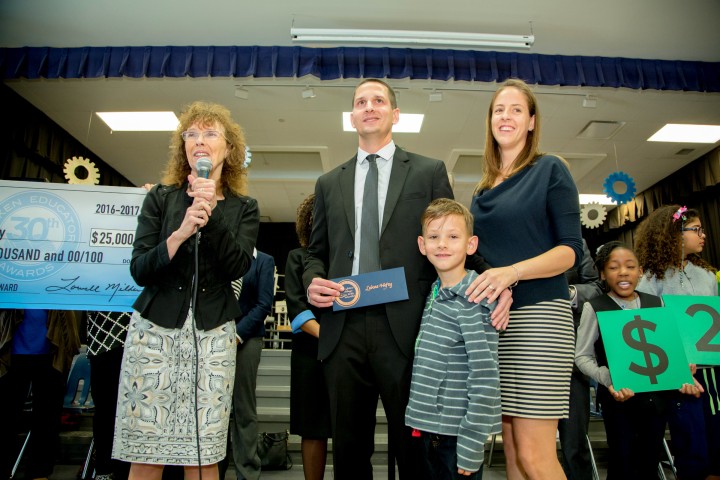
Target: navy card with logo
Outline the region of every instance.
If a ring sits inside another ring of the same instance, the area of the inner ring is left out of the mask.
[[[349,277],[330,279],[342,285],[344,289],[340,296],[336,298],[333,307],[334,311],[368,306],[404,300],[408,299],[406,280],[403,267],[396,268],[361,274]]]

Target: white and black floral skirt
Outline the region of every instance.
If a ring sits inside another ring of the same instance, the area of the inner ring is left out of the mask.
[[[236,356],[235,326],[232,321],[209,331],[196,330],[197,347],[194,345],[193,316],[191,310],[183,327],[179,329],[161,328],[134,311],[128,330],[121,368],[112,458],[135,463],[172,465],[198,465],[198,437],[200,446],[200,464],[205,465],[215,464],[226,456],[228,423],[231,410]]]

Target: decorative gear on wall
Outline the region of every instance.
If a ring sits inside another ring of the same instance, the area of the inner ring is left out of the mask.
[[[618,204],[624,204],[630,201],[634,198],[636,190],[634,180],[626,172],[618,171],[610,174],[605,180],[603,184],[603,190],[605,194]],[[615,190],[615,184],[619,182],[625,184],[625,192],[622,193]]]
[[[247,169],[250,165],[252,161],[252,153],[249,147],[247,145],[245,148],[245,159],[243,165],[243,167]]]
[[[73,157],[66,160],[64,168],[65,177],[70,184],[98,185],[100,180],[100,172],[93,162],[83,157]],[[76,173],[77,168],[83,168],[86,172],[85,178],[79,178]]]
[[[598,203],[593,202],[586,205],[582,208],[580,213],[581,219],[581,223],[588,228],[596,228],[603,224],[606,218],[607,214],[605,207]]]

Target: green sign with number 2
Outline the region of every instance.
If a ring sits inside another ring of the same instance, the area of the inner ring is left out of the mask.
[[[599,326],[607,356],[614,389],[629,388],[635,393],[679,389],[685,383],[693,383],[686,354],[679,336],[674,310],[667,308],[645,308],[633,310],[607,311],[597,312]]]
[[[664,295],[663,300],[667,308],[673,311],[678,330],[682,339],[689,362],[701,365],[720,365],[720,297],[714,296],[676,296]]]

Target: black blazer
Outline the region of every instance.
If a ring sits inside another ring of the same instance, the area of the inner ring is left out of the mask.
[[[410,153],[397,147],[394,155],[380,234],[380,260],[383,270],[404,266],[409,296],[409,300],[385,304],[385,309],[393,335],[400,349],[408,358],[412,357],[413,347],[418,331],[424,304],[432,283],[437,277],[434,268],[418,250],[417,238],[421,233],[420,217],[429,203],[435,198],[453,198],[445,164],[441,161]],[[351,275],[353,262],[355,213],[354,188],[356,156],[344,164],[321,176],[316,183],[313,229],[306,257],[303,283],[306,290],[314,277],[335,278]],[[322,360],[330,355],[338,343],[344,324],[346,311],[334,312],[329,308],[323,310],[318,358]]]
[[[170,260],[166,240],[182,223],[187,208],[193,200],[186,193],[187,183],[180,187],[157,185],[153,187],[144,200],[137,227],[130,267],[131,275],[138,285],[144,288],[132,307],[144,317],[158,325],[169,328],[179,328],[184,324],[190,305],[194,264],[195,236],[191,237],[181,245],[174,257]],[[249,197],[233,195],[226,190],[224,201],[220,201],[202,232],[199,248],[199,277],[197,305],[194,312],[198,328],[205,330],[214,328],[240,315],[241,311],[230,284],[232,280],[242,277],[249,268],[259,228],[259,217],[257,201]]]

